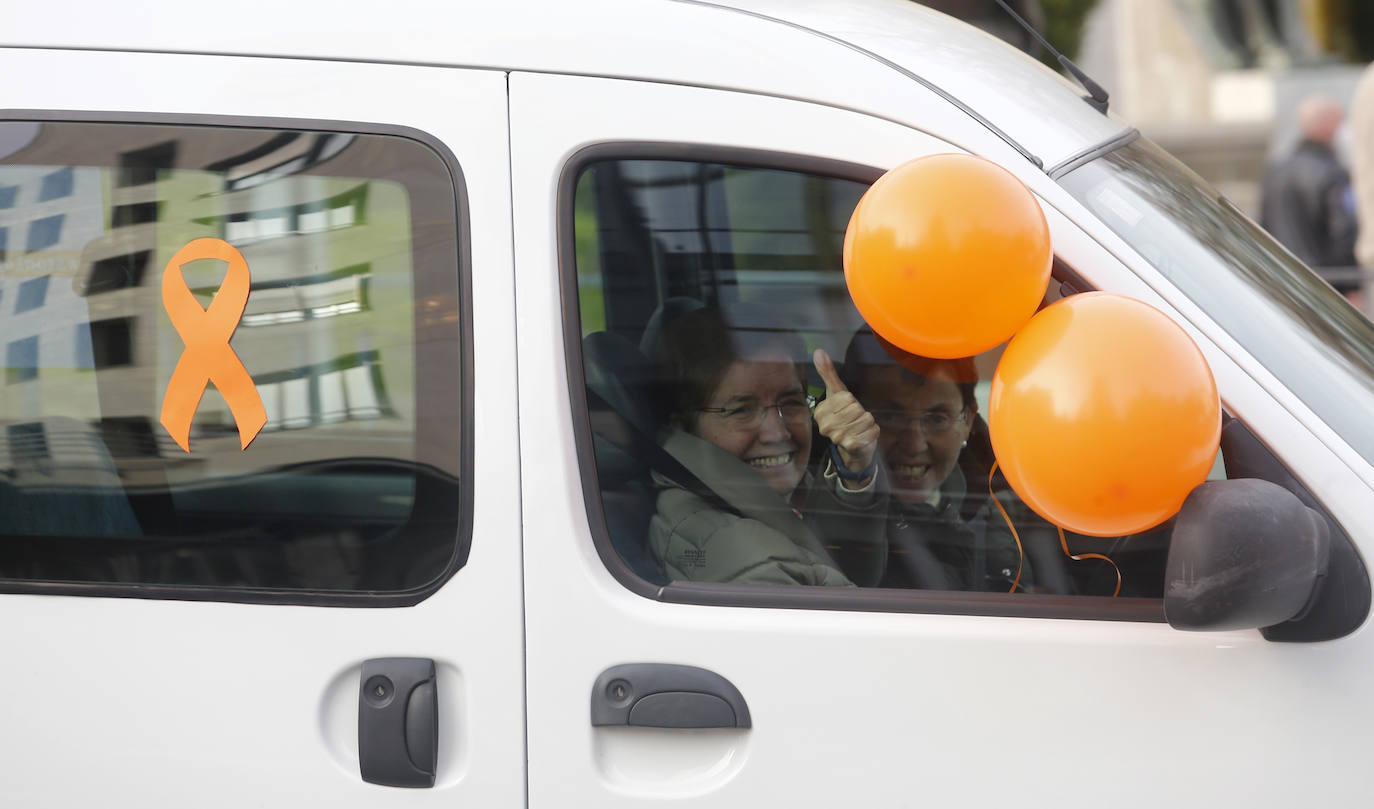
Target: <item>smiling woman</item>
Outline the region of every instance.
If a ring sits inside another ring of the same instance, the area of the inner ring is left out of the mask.
[[[779,497],[790,498],[805,472],[811,445],[811,417],[805,389],[805,369],[797,367],[796,360],[803,352],[800,342],[794,335],[778,332],[733,331],[717,309],[701,309],[683,316],[669,326],[656,353],[668,376],[671,425],[713,443],[748,464]]]
[[[688,313],[669,324],[655,349],[668,393],[668,428],[663,448],[704,481],[712,493],[692,491],[661,473],[654,474],[658,502],[649,530],[650,551],[672,580],[846,586],[851,584],[825,546],[834,532],[863,544],[881,541],[883,497],[876,495],[872,470],[845,471],[845,463],[828,462],[819,478],[808,470],[813,426],[801,340],[789,331],[739,329],[717,308],[702,308]],[[847,441],[852,451],[872,459],[877,438],[872,417],[849,397],[850,408],[827,407],[816,421],[822,440]],[[745,324],[759,322],[748,307],[733,322]]]
[[[855,332],[844,355],[845,383],[873,412],[881,431],[878,444],[892,490],[887,527],[887,558],[879,586],[944,590],[1007,591],[1014,581],[1021,591],[1066,592],[1067,584],[1024,557],[1003,520],[998,519],[990,502],[969,510],[968,520],[963,515],[971,486],[988,492],[982,471],[970,482],[959,462],[979,413],[976,391],[978,372],[974,358],[932,359],[910,354],[884,342],[867,327]],[[1006,491],[998,495],[1015,517],[1026,542],[1043,542],[1030,533],[1043,526]],[[975,533],[974,525],[982,525],[981,537]]]

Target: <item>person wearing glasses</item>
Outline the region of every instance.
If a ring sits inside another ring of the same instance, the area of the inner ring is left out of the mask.
[[[936,360],[909,354],[880,340],[872,331],[862,327],[851,339],[843,362],[845,384],[873,414],[880,431],[877,450],[889,477],[891,496],[886,531],[886,561],[876,583],[882,587],[948,590],[1008,590],[1020,567],[1020,590],[1031,585],[1030,561],[1023,562],[1005,522],[990,501],[970,522],[986,528],[977,532],[961,517],[968,484],[987,486],[987,480],[966,482],[958,461],[966,448],[978,406],[974,393],[978,373],[972,359]],[[1025,509],[1013,506],[1018,519]]]
[[[791,332],[749,326],[764,322],[761,317],[738,313],[731,324],[718,308],[703,308],[678,317],[664,331],[658,345],[658,359],[666,389],[668,426],[660,445],[689,472],[692,481],[656,470],[656,513],[650,524],[650,548],[670,579],[761,584],[853,586],[826,548],[832,544],[882,546],[887,500],[876,485],[878,428],[872,417],[843,386],[828,356],[821,350],[814,355],[829,394],[818,406],[807,394],[805,353],[800,338]],[[814,428],[829,442],[819,475],[810,468]]]

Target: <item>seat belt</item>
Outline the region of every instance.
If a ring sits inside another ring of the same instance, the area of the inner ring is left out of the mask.
[[[682,488],[722,510],[737,514],[736,510],[684,465],[628,419],[590,386],[585,388],[589,406],[615,415],[623,428],[620,433],[628,438],[628,442],[620,441],[603,432],[593,432],[609,443],[637,458],[643,459],[651,470],[657,472]]]

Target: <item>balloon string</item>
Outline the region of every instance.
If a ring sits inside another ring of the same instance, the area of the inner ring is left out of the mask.
[[[1114,561],[1105,555],[1096,553],[1087,553],[1075,555],[1069,551],[1062,527],[1056,526],[1062,550],[1065,555],[1072,560],[1077,561],[1088,559],[1097,559],[1104,560],[1112,566],[1116,574],[1117,581],[1112,597],[1118,597],[1122,584],[1122,576],[1119,568]]]
[[[991,499],[1003,517],[1013,537],[1018,553],[1018,567],[1012,585],[1008,592],[1015,593],[1022,573],[1024,559],[1024,551],[1017,531],[1011,518],[996,496],[993,489],[993,481],[999,464],[995,459],[989,473],[988,486]]]
[[[1012,535],[1018,551],[1018,568],[1009,593],[1016,591],[1022,573],[1024,558],[1024,551],[1019,535],[1011,518],[995,494],[993,487],[993,481],[999,464],[994,460],[989,475],[988,485],[990,497],[1005,521]],[[1099,559],[1105,561],[1113,567],[1117,581],[1112,597],[1118,597],[1122,584],[1122,575],[1116,563],[1106,555],[1095,553],[1074,554],[1069,551],[1063,528],[1056,525],[1062,551],[1070,559],[1076,561],[1091,559]]]

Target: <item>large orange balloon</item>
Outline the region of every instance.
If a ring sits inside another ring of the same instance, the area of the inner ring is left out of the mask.
[[[995,455],[1013,490],[1037,513],[1064,528],[1089,536],[1120,536],[1152,528],[1177,513],[1188,493],[1206,479],[1218,451],[1221,424],[1219,399],[1214,379],[1200,350],[1182,328],[1148,304],[1114,294],[1097,292],[1071,296],[1040,311],[1011,339],[994,373],[989,400],[989,429]]]
[[[986,159],[964,154],[941,154],[914,159],[887,172],[866,192],[850,218],[844,245],[845,282],[858,311],[876,333],[909,353],[935,358],[961,358],[983,352],[1005,341],[1034,314],[1048,286],[1052,257],[1048,226],[1036,198],[1014,175]]]

